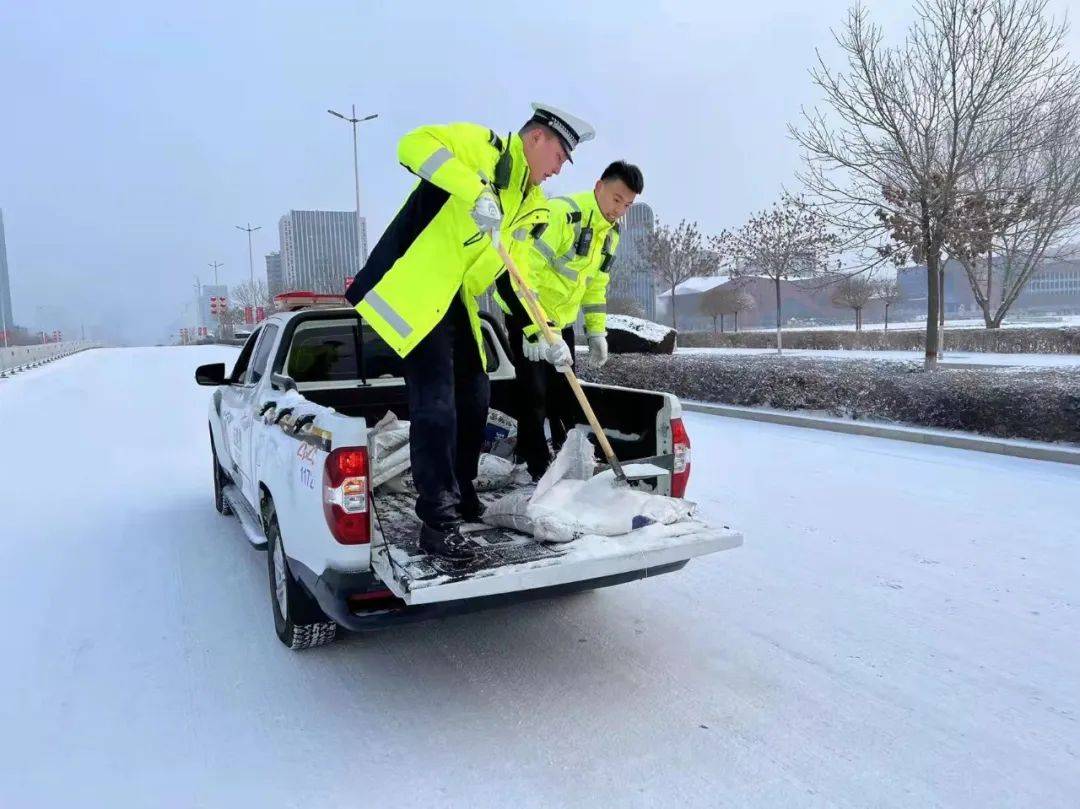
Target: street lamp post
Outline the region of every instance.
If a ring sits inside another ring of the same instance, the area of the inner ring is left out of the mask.
[[[218,269],[224,265],[220,262],[215,261],[207,264],[212,268],[214,272],[214,282],[215,286],[219,285],[218,274]]]
[[[363,236],[363,230],[361,225],[358,162],[357,127],[358,123],[378,118],[378,113],[359,118],[356,115],[356,108],[353,104],[351,108],[352,114],[348,117],[329,108],[328,113],[351,124],[352,128],[353,140],[354,174],[355,192],[357,243],[358,260],[360,266],[357,270],[361,268],[366,261],[366,241]]]
[[[252,289],[254,289],[253,254],[252,241],[252,233],[262,228],[259,226],[252,227],[249,222],[246,226],[235,226],[238,230],[246,231],[248,235],[249,255],[249,279]]]
[[[195,289],[196,293],[195,306],[196,315],[198,320],[198,325],[201,326],[207,325],[203,322],[203,315],[201,305],[201,299],[202,295],[201,288],[201,283],[199,277],[194,275],[195,283]]]

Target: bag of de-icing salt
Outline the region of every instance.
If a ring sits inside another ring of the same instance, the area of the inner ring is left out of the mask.
[[[485,452],[504,458],[510,458],[516,445],[517,433],[517,427],[516,420],[496,409],[490,407],[481,450]]]

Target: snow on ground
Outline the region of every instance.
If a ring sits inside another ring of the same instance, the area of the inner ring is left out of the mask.
[[[946,351],[941,364],[1052,368],[1070,369],[1080,367],[1080,354],[991,353]],[[784,356],[836,359],[876,359],[894,361],[923,361],[925,352],[919,351],[839,349],[835,350],[813,349],[783,349]],[[776,348],[677,347],[676,354],[708,354],[720,356],[758,355],[776,355]]]
[[[690,492],[710,519],[728,521],[746,534],[745,547],[691,562],[683,572],[597,592],[394,629],[298,654],[281,647],[273,632],[264,555],[249,546],[237,524],[213,511],[205,411],[210,392],[192,382],[194,365],[236,355],[234,349],[198,348],[92,350],[0,383],[0,423],[5,424],[0,504],[4,651],[0,680],[0,806],[166,806],[610,806],[1072,807],[1080,788],[1079,526],[1075,508],[1080,468],[694,414],[684,416],[695,448]]]

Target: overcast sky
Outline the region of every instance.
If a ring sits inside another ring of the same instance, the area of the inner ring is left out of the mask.
[[[578,148],[574,163],[546,187],[556,194],[588,188],[608,161],[621,157],[641,165],[647,182],[644,197],[661,220],[697,219],[707,232],[740,224],[747,215],[769,204],[799,164],[785,126],[817,98],[807,76],[817,46],[832,53],[829,29],[843,21],[847,0],[764,0],[736,9],[723,2],[383,2],[258,4],[184,2],[169,10],[143,2],[0,3],[0,207],[4,212],[16,321],[38,326],[39,305],[66,310],[69,322],[102,323],[130,341],[161,342],[175,326],[192,323],[193,276],[212,281],[208,261],[223,261],[222,283],[236,284],[248,278],[247,241],[237,224],[256,223],[256,273],[264,273],[264,254],[278,248],[277,219],[289,209],[353,209],[351,135],[347,125],[324,112],[329,107],[380,113],[377,120],[363,125],[360,156],[361,202],[372,246],[414,181],[395,161],[395,140],[418,124],[473,120],[505,133],[524,122],[533,99],[552,103],[594,123],[598,138]],[[875,17],[898,34],[910,19],[910,1],[868,2]]]

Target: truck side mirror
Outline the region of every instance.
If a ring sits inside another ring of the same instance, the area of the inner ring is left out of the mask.
[[[213,363],[200,366],[196,369],[195,376],[196,381],[199,385],[208,386],[218,386],[227,384],[225,373],[225,363]]]

